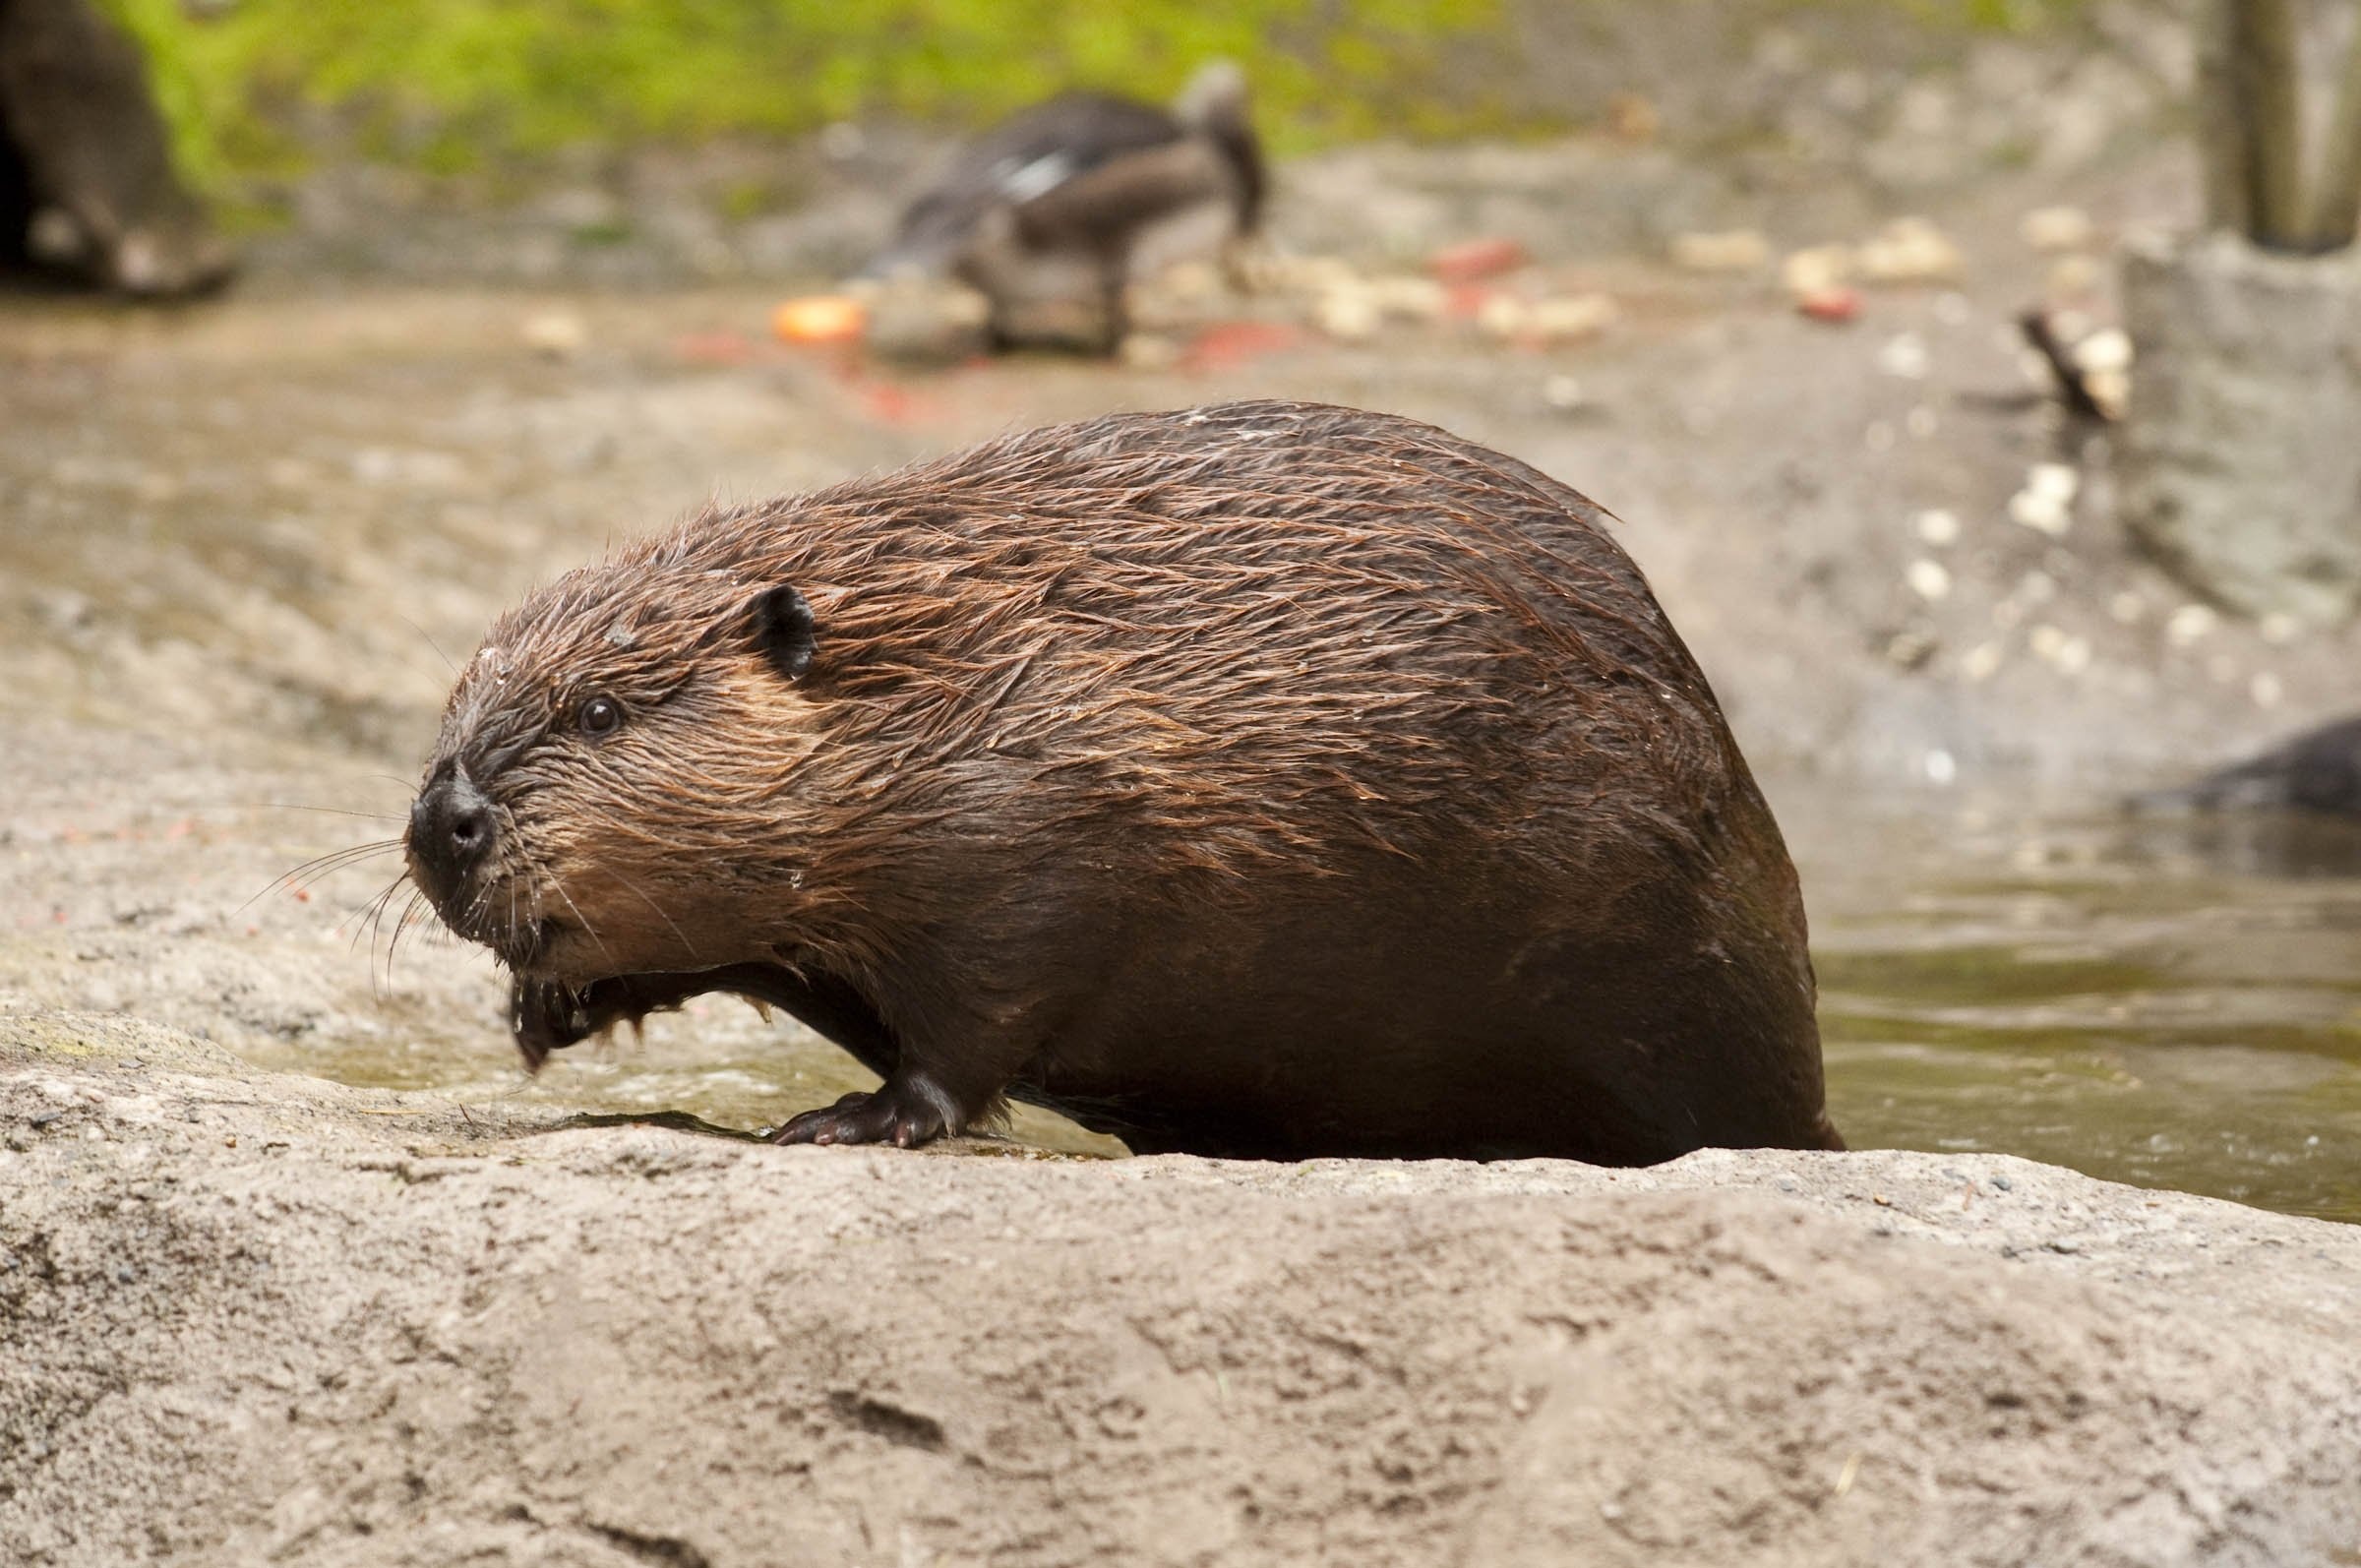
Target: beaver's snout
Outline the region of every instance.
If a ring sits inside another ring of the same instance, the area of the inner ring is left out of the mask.
[[[414,878],[439,911],[452,911],[494,846],[497,828],[493,804],[459,768],[441,770],[419,795],[411,810],[407,838]]]

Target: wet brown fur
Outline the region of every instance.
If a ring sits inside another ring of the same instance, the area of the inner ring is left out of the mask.
[[[1343,408],[1260,401],[1034,431],[815,495],[712,512],[561,579],[498,621],[454,692],[429,777],[461,766],[496,802],[500,848],[485,874],[437,901],[455,930],[493,944],[518,972],[516,1033],[528,1055],[713,988],[785,1004],[888,1077],[878,1098],[791,1122],[790,1136],[921,1138],[990,1114],[1003,1092],[1056,1105],[1141,1147],[1238,1154],[1556,1154],[1629,1164],[1711,1143],[1829,1145],[1802,908],[1786,850],[1703,677],[1589,501],[1532,469],[1428,426]],[[782,583],[801,590],[817,629],[810,667],[791,680],[763,644],[756,596]],[[592,694],[621,701],[629,721],[597,740],[571,727]]]

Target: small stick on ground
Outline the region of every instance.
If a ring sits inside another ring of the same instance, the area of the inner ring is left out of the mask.
[[[2060,395],[2070,415],[2076,418],[2100,423],[2110,423],[2112,416],[2093,394],[2089,387],[2088,375],[2057,337],[2044,311],[2028,310],[2019,318],[2020,329],[2029,344],[2048,364],[2057,382]]]

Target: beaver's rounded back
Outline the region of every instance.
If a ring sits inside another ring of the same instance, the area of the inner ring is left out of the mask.
[[[1239,1154],[1559,1155],[1641,1163],[1706,1144],[1829,1145],[1802,908],[1786,851],[1700,672],[1591,502],[1529,467],[1420,423],[1339,407],[1256,401],[1035,431],[811,496],[712,513],[555,584],[501,621],[460,681],[412,826],[412,866],[448,921],[499,949],[518,972],[516,1031],[529,1055],[703,990],[730,989],[787,1005],[884,1074],[882,1090],[791,1121],[789,1138],[916,1140],[986,1116],[1005,1092],[1055,1105],[1140,1147]]]

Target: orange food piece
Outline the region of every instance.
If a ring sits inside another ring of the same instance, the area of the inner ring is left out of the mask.
[[[1838,323],[1849,321],[1857,316],[1861,307],[1861,297],[1856,290],[1841,286],[1807,291],[1796,298],[1797,309],[1808,318],[1826,322]]]
[[[866,310],[860,301],[843,295],[814,295],[785,300],[772,312],[771,325],[775,335],[784,342],[803,344],[846,343],[861,338],[866,329]]]

